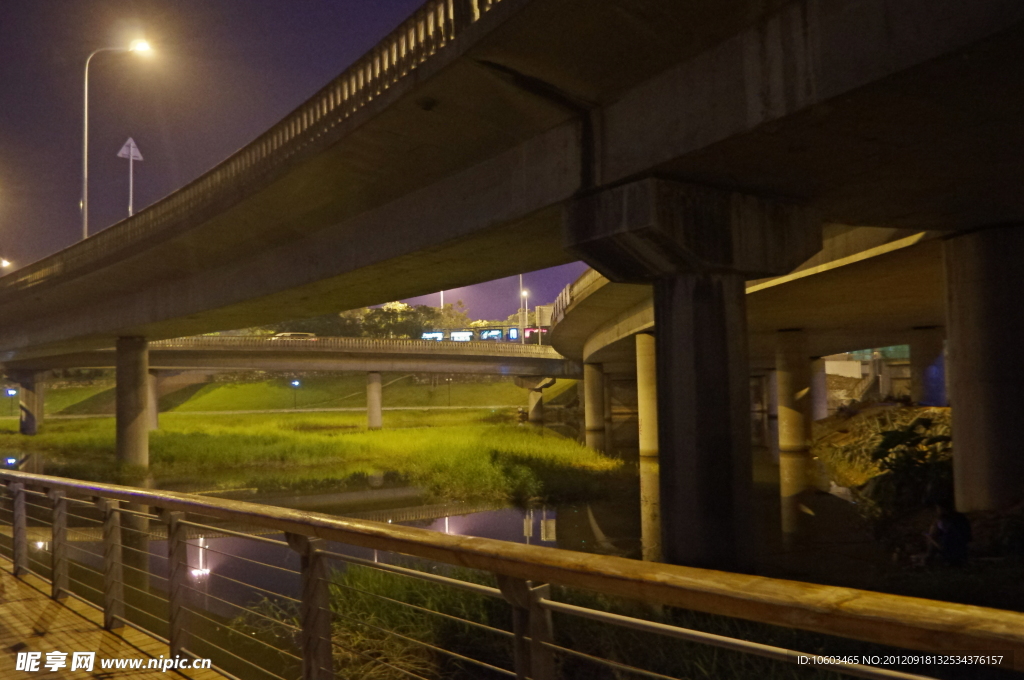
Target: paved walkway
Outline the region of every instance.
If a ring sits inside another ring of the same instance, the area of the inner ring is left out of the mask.
[[[223,680],[224,676],[210,670],[166,672],[155,669],[103,669],[101,661],[109,659],[141,659],[144,667],[150,658],[168,657],[168,646],[127,626],[116,634],[102,629],[102,617],[98,611],[72,598],[61,603],[48,598],[49,584],[30,575],[24,580],[15,579],[10,572],[11,563],[0,558],[0,678],[16,680],[67,678],[82,679],[153,680],[186,677],[196,680]],[[42,652],[40,670],[33,672],[15,670],[19,652]],[[91,672],[80,670],[70,671],[72,655],[74,651],[96,653],[95,664]],[[45,669],[46,653],[55,651],[67,652],[67,666],[59,671]]]

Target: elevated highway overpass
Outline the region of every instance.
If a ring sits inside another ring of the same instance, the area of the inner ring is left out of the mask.
[[[301,371],[397,371],[431,373],[453,373],[566,378],[581,378],[582,370],[578,363],[566,359],[551,347],[516,343],[435,341],[421,340],[332,337],[304,339],[253,337],[200,337],[156,341],[149,344],[149,365],[151,369],[176,369],[209,368],[236,370]],[[60,368],[112,368],[116,366],[116,349],[109,348],[66,355],[29,359],[5,364],[9,371],[39,371]]]
[[[0,360],[6,363],[118,346],[119,456],[139,464],[147,459],[143,422],[147,342],[385,302],[582,258],[616,282],[653,283],[659,340],[660,433],[665,494],[679,500],[670,514],[671,560],[706,566],[741,564],[749,457],[745,289],[748,280],[787,273],[820,249],[821,223],[946,231],[956,237],[944,242],[951,355],[957,361],[952,393],[961,393],[957,438],[977,453],[978,482],[957,487],[964,508],[996,507],[1020,499],[1024,460],[1002,452],[1015,450],[1011,416],[1022,399],[1003,385],[1024,380],[1024,360],[1016,358],[1024,312],[1015,264],[1024,252],[1024,201],[1016,180],[1024,167],[1023,5],[1015,0],[740,0],[669,3],[651,0],[430,0],[374,49],[279,123],[209,173],[149,208],[73,247],[0,278]]]
[[[558,378],[582,378],[582,364],[564,358],[549,346],[491,342],[463,342],[367,338],[321,337],[301,339],[270,337],[198,337],[154,341],[148,347],[147,408],[151,430],[156,428],[160,371],[190,369],[366,372],[368,427],[378,430],[382,425],[381,372],[485,374],[515,377],[519,385],[529,390],[529,419],[535,423],[543,423],[542,390]],[[117,350],[111,348],[64,355],[33,358],[6,364],[6,372],[21,384],[21,428],[23,433],[34,434],[43,418],[44,384],[37,376],[44,371],[65,368],[111,368],[117,365]]]

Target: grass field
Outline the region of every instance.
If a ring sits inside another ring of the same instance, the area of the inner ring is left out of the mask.
[[[188,480],[203,488],[253,487],[263,489],[294,489],[325,488],[355,477],[384,473],[423,488],[436,500],[565,500],[588,497],[601,488],[608,477],[622,475],[620,464],[552,432],[515,424],[513,410],[405,411],[386,414],[385,431],[367,431],[363,413],[227,414],[214,416],[173,413],[161,415],[161,428],[150,437],[151,473],[157,486]],[[16,455],[29,449],[47,455],[47,473],[101,481],[137,482],[138,471],[119,469],[114,460],[114,423],[111,417],[46,422],[36,437],[20,437],[12,420],[0,424],[0,455]]]
[[[195,386],[161,398],[161,410],[171,412],[290,409],[295,408],[365,408],[366,374],[300,376],[298,388],[291,386],[292,377],[282,376],[260,382],[218,382]],[[382,376],[385,386],[382,394],[384,407],[461,406],[523,406],[527,404],[528,392],[509,381],[475,383],[454,381],[449,385],[443,382],[437,387],[416,383],[406,374],[386,373]],[[112,384],[50,389],[46,392],[46,413],[52,415],[112,414],[114,407],[114,389]],[[570,386],[571,381],[561,381],[550,390],[552,397]]]

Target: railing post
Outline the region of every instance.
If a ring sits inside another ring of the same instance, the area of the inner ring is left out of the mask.
[[[187,527],[181,523],[185,520],[185,514],[181,512],[164,512],[167,524],[168,546],[168,567],[169,645],[170,657],[182,656],[187,646],[188,631],[184,621],[186,613],[184,606],[187,589],[189,570],[187,558]]]
[[[327,561],[319,550],[324,544],[323,540],[290,533],[285,535],[291,548],[301,555],[301,602],[300,609],[301,631],[301,648],[303,661],[302,680],[333,680],[332,622]]]
[[[533,680],[555,680],[557,676],[552,650],[543,644],[554,644],[553,626],[550,612],[539,606],[539,600],[549,597],[551,587],[547,584],[533,585],[530,581],[499,575],[497,577],[499,588],[506,600],[513,606],[514,661],[517,680],[524,680],[529,677]]]
[[[103,513],[103,595],[104,629],[112,630],[123,626],[124,606],[124,598],[120,517],[118,501],[101,498],[96,501],[96,507]]]
[[[52,572],[51,581],[51,598],[58,600],[66,598],[68,589],[67,529],[67,503],[65,491],[58,489],[50,489],[49,494],[52,505],[51,567]]]
[[[542,584],[530,588],[530,624],[531,646],[531,667],[533,680],[554,680],[556,676],[556,669],[553,651],[550,647],[544,646],[555,644],[552,615],[550,611],[540,606],[539,601],[550,597],[550,584]]]
[[[13,499],[12,541],[13,563],[13,572],[16,577],[22,577],[28,570],[28,553],[26,505],[24,489],[24,484],[20,482],[11,482],[8,487]]]

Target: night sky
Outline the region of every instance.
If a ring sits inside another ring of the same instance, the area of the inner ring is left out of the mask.
[[[271,126],[346,68],[422,3],[418,0],[5,0],[0,3],[0,255],[22,266],[76,243],[81,236],[82,110],[83,70],[87,55],[96,48],[125,45],[137,37],[151,41],[152,55],[105,53],[95,56],[90,67],[89,233],[94,233],[128,216],[128,161],[115,156],[129,136],[136,141],[145,161],[135,164],[135,212],[201,175]],[[445,303],[464,299],[473,318],[504,318],[518,307],[518,278],[445,292]],[[532,304],[549,302],[586,267],[580,263],[524,275]],[[437,294],[410,301],[437,305]]]

